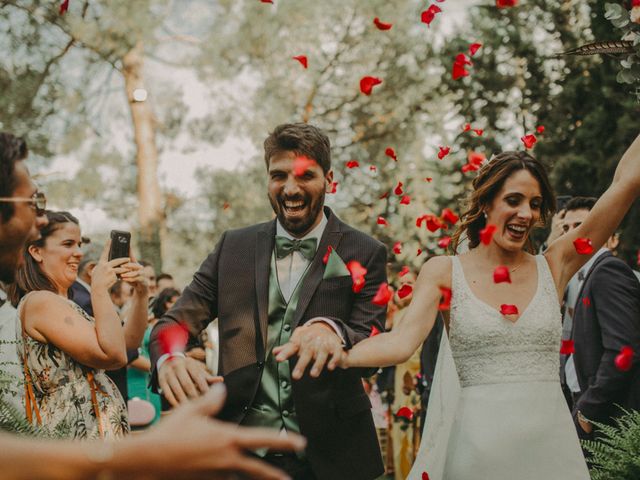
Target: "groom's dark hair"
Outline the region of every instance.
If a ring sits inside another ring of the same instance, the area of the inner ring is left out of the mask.
[[[291,151],[300,156],[305,156],[316,161],[321,167],[325,174],[331,169],[330,142],[328,136],[317,127],[303,123],[297,123],[293,124],[282,124],[276,127],[272,133],[264,140],[265,161],[268,169],[270,160],[275,155],[287,151]]]
[[[580,210],[584,209],[590,211],[594,206],[597,201],[597,197],[587,197],[577,196],[572,198],[565,204],[565,210],[568,211]]]

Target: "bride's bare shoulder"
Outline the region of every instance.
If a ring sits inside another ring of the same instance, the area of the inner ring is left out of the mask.
[[[441,256],[434,256],[422,265],[419,275],[419,280],[430,283],[434,283],[440,286],[450,286],[451,282],[451,269],[452,257],[443,255]]]

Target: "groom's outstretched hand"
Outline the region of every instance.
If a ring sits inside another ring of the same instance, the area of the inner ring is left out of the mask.
[[[299,358],[291,376],[295,380],[301,379],[308,365],[312,364],[310,372],[311,377],[318,377],[325,366],[330,370],[334,370],[338,366],[343,354],[343,346],[342,341],[333,329],[328,325],[322,322],[317,322],[308,326],[304,325],[295,329],[288,343],[272,349],[277,361],[282,362],[297,354]]]

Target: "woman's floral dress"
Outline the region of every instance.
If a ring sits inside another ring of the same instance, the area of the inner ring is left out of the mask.
[[[38,424],[53,434],[76,439],[95,438],[115,438],[125,436],[130,431],[126,405],[116,386],[103,370],[95,369],[80,364],[63,351],[51,344],[40,343],[24,333],[23,365],[26,381],[26,404],[27,416],[34,424]],[[70,305],[88,321],[94,324],[94,320],[81,307],[69,300]]]

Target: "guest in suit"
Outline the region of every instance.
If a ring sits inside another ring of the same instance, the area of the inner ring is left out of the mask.
[[[386,308],[371,303],[379,285],[386,280],[386,249],[381,243],[343,223],[324,203],[325,193],[332,185],[329,138],[318,129],[308,124],[285,124],[277,127],[264,142],[265,158],[268,174],[268,196],[277,218],[268,222],[224,233],[215,249],[204,262],[173,308],[158,322],[151,335],[152,365],[156,365],[158,382],[165,396],[174,404],[202,393],[213,378],[205,372],[201,362],[175,355],[162,358],[158,338],[163,329],[184,320],[192,336],[197,335],[218,316],[220,345],[219,371],[228,388],[228,400],[220,417],[245,425],[264,426],[288,432],[300,432],[309,440],[304,456],[257,451],[257,455],[287,471],[293,478],[318,479],[374,479],[384,472],[370,409],[371,405],[361,382],[362,370],[324,371],[324,364],[369,335],[373,326],[382,331]],[[282,363],[276,362],[271,349],[288,342],[294,329],[300,326],[296,339],[299,345],[299,356]],[[346,263],[355,260],[367,269],[364,287],[356,293]],[[315,376],[304,375],[297,368],[297,357],[304,366],[313,357]]]
[[[568,287],[565,320],[571,320],[571,338],[574,342],[575,352],[567,358],[564,370],[567,385],[571,390],[574,401],[573,411],[579,435],[587,439],[594,432],[590,420],[612,425],[614,419],[622,414],[621,408],[640,410],[640,365],[637,358],[640,353],[640,284],[630,268],[625,262],[614,256],[608,248],[603,247],[585,264],[571,280]],[[589,197],[576,197],[567,203],[563,229],[567,232],[578,227],[598,199]],[[629,346],[635,351],[631,369],[624,371],[616,368],[615,360],[624,346]]]

